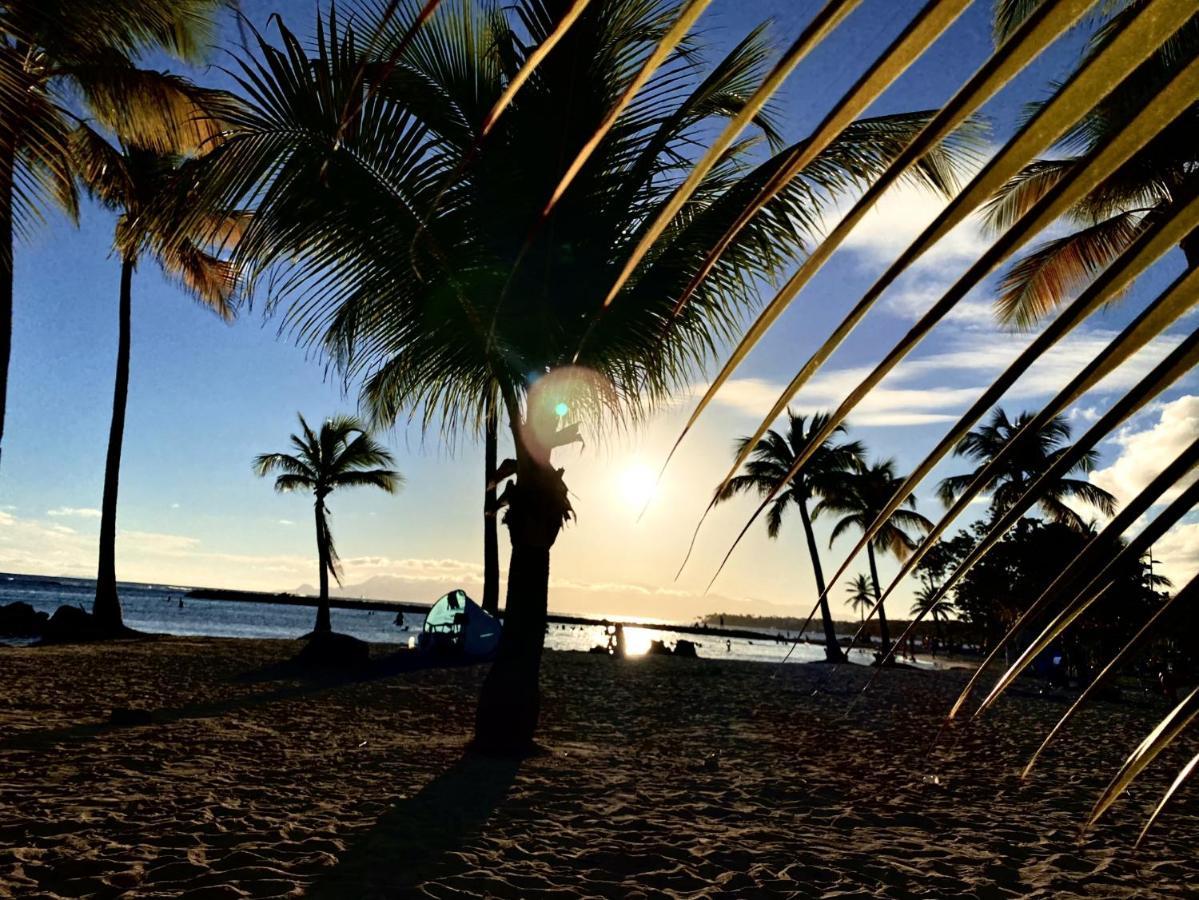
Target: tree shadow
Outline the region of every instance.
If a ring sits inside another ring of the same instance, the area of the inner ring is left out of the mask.
[[[354,670],[312,669],[301,666],[293,659],[271,664],[234,677],[233,682],[247,685],[283,681],[294,682],[272,690],[174,708],[142,709],[112,708],[109,720],[47,729],[31,730],[0,738],[0,751],[50,749],[61,744],[88,740],[115,730],[137,727],[165,725],[187,719],[214,718],[231,712],[322,693],[350,685],[413,673],[424,669],[457,666],[457,662],[431,659],[409,651],[401,651],[371,659],[369,666]]]
[[[520,767],[520,759],[493,757],[467,752],[453,767],[424,786],[418,793],[397,803],[343,853],[337,864],[308,886],[304,896],[317,898],[374,897],[408,896],[419,883],[449,874],[455,868],[467,865],[456,854],[478,835],[506,796]]]

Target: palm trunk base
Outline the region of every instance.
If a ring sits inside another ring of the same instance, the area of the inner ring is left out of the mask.
[[[119,633],[125,630],[119,597],[114,587],[106,588],[98,586],[96,595],[93,605],[92,615],[96,626],[101,630],[106,632]]]
[[[330,607],[327,600],[322,600],[318,605],[316,621],[313,631],[315,633],[328,633],[332,632],[331,623]]]
[[[526,755],[536,750],[534,740],[540,713],[539,675],[547,622],[550,550],[570,510],[565,485],[558,470],[526,460],[506,495],[510,497],[504,521],[509,531],[512,546],[502,635],[496,657],[482,687],[476,718],[474,750],[493,755]]]

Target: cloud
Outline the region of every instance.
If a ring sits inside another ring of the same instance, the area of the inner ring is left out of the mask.
[[[294,521],[287,519],[277,519],[277,524],[285,526],[291,526],[296,525]]]
[[[842,246],[865,256],[871,263],[888,264],[901,254],[947,206],[948,201],[929,190],[902,182],[887,191],[851,232]],[[987,249],[991,241],[983,231],[980,216],[976,212],[969,215],[923,255],[908,271],[939,270],[948,265],[973,261]],[[849,207],[845,205],[828,218],[837,220]]]
[[[53,509],[47,511],[47,515],[54,517],[70,517],[90,519],[97,519],[101,518],[101,511],[93,508],[86,508],[68,507],[64,506]]]
[[[953,343],[953,349],[905,359],[857,405],[849,417],[852,424],[863,426],[906,426],[955,421],[1020,354],[1030,339],[997,339],[996,335],[964,331]],[[1001,400],[1010,407],[1056,394],[1115,337],[1115,332],[1075,332],[1034,363]],[[790,408],[804,414],[836,408],[871,372],[866,366],[821,370],[799,391]],[[734,378],[725,384],[714,402],[752,417],[763,417],[780,395],[786,384],[758,378]],[[1139,381],[1181,341],[1180,336],[1166,335],[1156,340],[1101,381],[1088,396],[1126,390]],[[1092,405],[1083,415],[1085,420],[1095,411]],[[706,386],[700,385],[693,390],[698,395]]]
[[[1199,395],[1186,395],[1160,406],[1157,421],[1144,428],[1129,426],[1117,433],[1114,441],[1120,448],[1118,456],[1111,464],[1090,474],[1090,481],[1114,494],[1123,506],[1140,493],[1154,478],[1180,455],[1194,440],[1199,439]],[[1164,495],[1161,502],[1168,502],[1178,495],[1185,486],[1196,479],[1194,473]]]
[[[1199,521],[1177,525],[1154,545],[1153,550],[1156,571],[1171,579],[1174,591],[1182,589],[1190,579],[1199,573]]]

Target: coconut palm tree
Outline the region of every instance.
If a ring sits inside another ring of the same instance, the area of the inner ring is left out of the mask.
[[[1194,105],[1070,209],[1067,217],[1075,227],[1070,233],[1040,243],[1009,267],[1001,281],[997,303],[1001,319],[1029,327],[1083,287],[1128,248],[1149,226],[1169,215],[1176,206],[1193,198],[1199,186],[1199,104]],[[1049,157],[1034,160],[1002,187],[986,210],[986,223],[997,232],[1007,229],[1038,200],[1063,179],[1080,168],[1097,149],[1107,146],[1124,124],[1152,98],[1168,80],[1192,62],[1199,51],[1199,19],[1194,18],[1066,132]],[[1093,34],[1078,64],[1082,65],[1105,47],[1144,4],[1143,0],[1123,0],[1105,5],[1111,14]],[[1035,5],[1026,0],[999,0],[996,9],[996,37],[1003,41]],[[1194,231],[1179,244],[1189,266],[1199,265],[1199,231]]]
[[[171,199],[183,192],[186,181],[185,159],[120,143],[116,147],[86,124],[76,127],[71,140],[73,166],[91,197],[118,214],[114,244],[121,261],[118,313],[118,346],[114,395],[101,510],[98,569],[93,614],[100,627],[112,631],[121,628],[122,616],[116,582],[115,555],[117,501],[129,379],[132,320],[132,282],[139,260],[148,256],[156,259],[165,273],[181,281],[185,290],[227,322],[235,315],[231,302],[237,281],[231,264],[203,248],[213,232],[188,238],[178,235],[171,224]],[[231,239],[238,227],[238,216],[211,216],[210,225]]]
[[[499,499],[512,544],[503,640],[481,696],[477,733],[480,747],[527,748],[535,728],[551,547],[572,512],[562,471],[550,462],[554,448],[579,440],[582,423],[603,429],[640,421],[675,391],[691,384],[715,346],[732,335],[756,297],[756,280],[772,277],[802,253],[829,198],[850,191],[896,156],[931,115],[923,112],[861,119],[846,128],[740,226],[719,260],[679,304],[701,262],[763,190],[808,144],[783,145],[771,107],[747,106],[767,69],[769,53],[758,28],[708,68],[695,38],[666,38],[684,7],[678,0],[594,0],[565,32],[561,26],[578,8],[566,0],[519,0],[508,6],[475,1],[445,6],[417,29],[418,4],[402,3],[397,18],[358,17],[347,27],[333,14],[319,24],[315,51],[282,26],[279,48],[261,40],[259,59],[242,60],[246,108],[234,118],[233,133],[210,158],[208,183],[220,207],[252,205],[257,213],[238,251],[253,273],[286,271],[272,282],[296,337],[319,344],[350,378],[365,378],[363,400],[381,424],[418,410],[423,426],[482,431],[487,399],[494,391],[513,439],[515,458],[496,467],[507,484]],[[679,193],[700,136],[744,110],[756,134],[736,141],[683,193]],[[923,158],[912,176],[941,191],[951,187],[965,145],[956,136]],[[620,290],[608,296],[639,238],[674,196],[681,206]],[[637,78],[662,42],[670,52],[638,91]]]
[[[1032,484],[1070,450],[1071,427],[1063,416],[1056,416],[1036,433],[1023,437],[981,489],[991,493],[991,515],[1000,515],[1012,507]],[[949,507],[973,482],[976,476],[1015,436],[1034,416],[1029,412],[1022,413],[1013,422],[1002,408],[996,408],[987,422],[967,435],[955,449],[955,454],[975,461],[978,465],[976,472],[946,477],[938,485],[938,496]],[[1111,494],[1087,480],[1064,475],[1043,490],[1037,505],[1050,520],[1063,523],[1080,532],[1087,530],[1087,522],[1065,502],[1076,500],[1094,507],[1106,517],[1114,516],[1116,501]],[[1091,449],[1068,471],[1084,474],[1093,470],[1099,454]]]
[[[943,623],[948,620],[951,607],[950,603],[939,596],[939,591],[930,583],[925,583],[915,594],[910,613],[914,617],[927,617],[933,620],[939,637],[943,637]]]
[[[852,527],[864,532],[880,516],[888,502],[905,481],[896,474],[894,460],[888,459],[859,467],[856,471],[844,473],[839,477],[840,485],[827,485],[823,497],[814,510],[814,514],[830,513],[840,516],[831,533],[830,544]],[[915,498],[913,494],[905,499],[906,508],[897,508],[867,546],[869,569],[876,604],[882,598],[875,552],[889,553],[902,561],[911,553],[917,542],[910,532],[926,532],[933,527],[929,520],[915,511]],[[884,608],[880,602],[878,609],[882,659],[886,658],[890,648],[890,634]]]
[[[845,662],[845,656],[838,642],[828,602],[824,576],[812,523],[810,503],[839,488],[844,474],[862,466],[865,449],[860,442],[834,443],[828,439],[813,454],[807,467],[801,475],[788,481],[786,489],[776,494],[767,512],[767,530],[770,538],[777,538],[786,509],[793,504],[798,509],[813,570],[824,630],[826,659],[831,662]],[[764,497],[787,475],[798,455],[806,451],[813,435],[822,429],[827,420],[827,414],[815,414],[810,419],[788,412],[789,426],[785,435],[773,429],[755,446],[742,474],[734,477],[716,497],[717,502],[723,502],[740,493],[751,490]],[[743,438],[737,442],[737,453],[741,452],[750,438]],[[844,435],[847,430],[842,425],[833,434]]]
[[[11,340],[13,290],[13,241],[37,222],[45,205],[57,205],[74,219],[78,210],[70,150],[76,116],[64,105],[66,96],[79,101],[85,113],[133,144],[176,153],[180,147],[197,147],[210,140],[218,127],[208,119],[179,114],[191,107],[198,89],[176,76],[135,68],[135,61],[149,51],[166,51],[182,59],[198,60],[209,42],[215,13],[226,4],[221,0],[71,0],[9,0],[0,9],[0,447],[3,440]]]
[[[388,450],[374,440],[366,427],[355,417],[338,416],[325,420],[318,434],[312,430],[303,416],[298,415],[302,433],[290,435],[294,453],[269,453],[258,456],[253,466],[259,477],[278,472],[274,485],[277,492],[311,491],[315,499],[314,510],[319,572],[319,601],[314,633],[327,633],[331,631],[329,603],[329,573],[340,582],[339,561],[329,526],[326,499],[335,489],[367,486],[393,493],[402,486],[403,477],[389,466],[394,465],[394,459]]]
[[[849,603],[851,609],[859,611],[862,623],[865,623],[865,613],[873,607],[875,598],[871,591],[871,584],[864,573],[859,573],[849,586]]]

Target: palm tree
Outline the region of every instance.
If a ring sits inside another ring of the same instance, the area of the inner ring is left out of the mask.
[[[115,247],[121,259],[116,373],[101,513],[98,569],[93,614],[100,627],[113,632],[122,626],[121,607],[116,585],[115,556],[117,500],[129,378],[132,319],[132,281],[140,257],[155,256],[165,273],[178,278],[189,293],[228,322],[235,315],[230,302],[237,283],[232,265],[202,248],[211,232],[182,239],[171,226],[170,201],[181,192],[186,179],[185,159],[121,143],[117,148],[87,125],[79,125],[73,133],[71,143],[74,166],[91,197],[118,214]],[[231,239],[238,226],[238,216],[212,216],[209,224]]]
[[[215,13],[226,4],[221,0],[57,0],[9,0],[0,9],[0,447],[3,441],[12,329],[14,236],[24,233],[40,219],[43,206],[56,204],[74,218],[78,211],[71,152],[75,116],[64,105],[63,97],[77,98],[91,117],[138,146],[168,151],[201,146],[213,137],[217,126],[205,118],[187,118],[177,113],[192,104],[198,89],[176,76],[136,68],[134,62],[147,51],[166,51],[182,59],[198,60],[208,43]]]
[[[628,105],[622,100],[684,6],[677,0],[594,0],[564,34],[558,27],[575,5],[565,0],[520,0],[510,5],[462,2],[415,29],[417,5],[401,4],[402,16],[344,24],[332,14],[320,24],[314,54],[282,25],[280,49],[261,42],[260,60],[244,60],[241,82],[248,99],[228,139],[210,158],[208,184],[220,207],[254,206],[257,214],[238,250],[253,273],[288,269],[273,296],[290,300],[287,322],[299,339],[318,343],[349,377],[364,377],[363,401],[381,424],[418,409],[425,427],[482,428],[488,396],[495,391],[513,438],[515,459],[498,464],[500,480],[511,478],[499,499],[512,544],[503,640],[482,692],[476,733],[481,748],[524,750],[535,732],[551,547],[572,512],[563,473],[550,462],[554,448],[579,439],[584,421],[602,428],[639,422],[676,390],[692,383],[717,343],[731,337],[754,298],[758,279],[773,277],[801,254],[829,197],[850,191],[892,160],[930,117],[926,112],[866,118],[850,125],[744,224],[686,303],[678,303],[703,259],[763,189],[806,145],[783,146],[769,105],[751,116],[758,136],[733,143],[701,177],[621,290],[608,301],[611,288],[644,230],[682,186],[699,137],[746,108],[767,69],[769,53],[758,28],[706,71],[694,37],[676,45]],[[922,159],[914,177],[937,189],[950,189],[963,146],[956,137]],[[575,171],[570,167],[585,147],[590,157]]]
[[[997,308],[1002,319],[1029,327],[1079,290],[1125,251],[1149,227],[1195,196],[1199,183],[1199,104],[1194,105],[1070,209],[1068,217],[1076,229],[1040,244],[1010,266],[1000,284]],[[1063,135],[1050,157],[1032,161],[999,191],[986,210],[987,224],[997,232],[1007,228],[1060,181],[1081,167],[1095,150],[1109,145],[1118,131],[1171,78],[1191,62],[1199,49],[1199,19],[1193,18]],[[1124,0],[1106,5],[1116,10],[1092,35],[1078,67],[1102,50],[1144,3]],[[996,38],[1004,40],[1029,11],[1029,0],[999,0],[996,11]],[[1189,266],[1199,265],[1199,231],[1194,231],[1179,243]]]
[[[485,412],[484,437],[484,562],[482,608],[493,615],[498,614],[499,602],[499,555],[497,515],[498,507],[497,475],[498,459],[498,414],[494,393],[488,393]]]
[[[767,530],[770,538],[777,538],[787,506],[793,504],[799,511],[820,603],[825,642],[826,659],[830,662],[845,662],[845,656],[838,642],[826,593],[826,587],[808,503],[838,489],[844,472],[861,467],[865,450],[859,441],[835,444],[827,440],[815,451],[803,473],[788,481],[786,477],[798,455],[806,451],[813,437],[827,422],[827,414],[814,414],[807,423],[804,417],[788,413],[789,425],[786,436],[773,429],[755,446],[742,474],[734,477],[715,499],[719,504],[742,492],[753,491],[764,497],[781,481],[786,481],[787,487],[772,499],[767,515]],[[737,454],[743,450],[750,439],[744,438],[737,442]],[[847,431],[842,425],[833,434],[842,435]]]
[[[388,450],[373,439],[367,428],[354,417],[338,416],[326,420],[317,435],[302,416],[298,415],[302,433],[290,435],[294,453],[269,453],[258,456],[253,466],[259,477],[278,471],[274,486],[277,492],[311,491],[315,498],[314,510],[319,570],[319,602],[314,633],[331,632],[328,577],[331,572],[340,584],[339,561],[329,526],[326,499],[335,489],[365,486],[376,487],[392,494],[403,484],[403,478],[398,472],[386,467],[394,465],[394,459]]]
[[[916,593],[909,613],[914,617],[927,617],[932,619],[935,625],[938,636],[944,638],[943,623],[948,620],[951,607],[950,603],[942,598],[939,599],[939,591],[932,583],[924,583]]]
[[[871,586],[865,574],[859,573],[849,586],[849,603],[851,609],[859,611],[862,623],[865,623],[865,613],[873,607],[876,598],[871,592]]]
[[[1024,436],[1006,456],[1002,464],[981,489],[990,492],[992,516],[998,516],[1010,509],[1033,483],[1070,449],[1071,427],[1063,416],[1056,416],[1037,432]],[[986,424],[970,432],[955,449],[955,455],[966,457],[979,463],[976,472],[947,477],[938,485],[938,495],[946,506],[951,505],[973,482],[977,473],[995,458],[1034,416],[1025,411],[1012,422],[1002,408],[996,408]],[[1041,493],[1037,504],[1050,520],[1062,523],[1080,532],[1088,530],[1087,523],[1067,504],[1066,500],[1078,500],[1094,507],[1107,517],[1114,516],[1116,501],[1111,494],[1086,480],[1063,475]],[[1070,472],[1086,473],[1092,471],[1098,458],[1097,452],[1092,450],[1084,454]]]
[[[904,478],[896,475],[894,460],[887,459],[841,474],[839,485],[829,485],[823,498],[814,510],[817,515],[827,512],[841,516],[831,531],[830,545],[851,527],[865,532],[883,512],[888,502],[903,484]],[[876,551],[891,554],[901,561],[907,558],[918,543],[909,532],[926,532],[932,528],[932,523],[914,510],[916,497],[912,494],[904,500],[909,509],[897,508],[866,547],[875,602],[880,601],[881,593],[876,560]],[[878,608],[882,659],[886,659],[890,646],[890,633],[883,605],[879,603]]]

